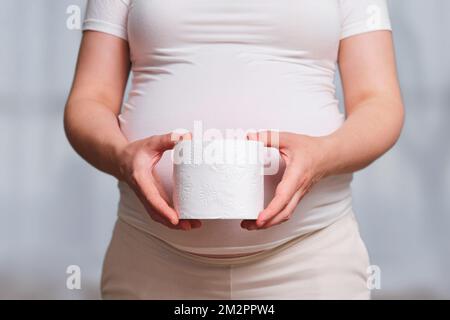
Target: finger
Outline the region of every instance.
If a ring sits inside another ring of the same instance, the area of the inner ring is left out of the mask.
[[[177,143],[182,139],[183,135],[184,134],[174,133],[169,133],[167,134],[159,135],[155,135],[149,138],[149,145],[152,149],[157,151],[162,152],[173,149],[176,144]]]
[[[187,231],[192,229],[191,223],[187,220],[179,220],[178,226],[183,230],[186,230]]]
[[[187,220],[179,220],[179,222],[177,225],[173,225],[173,224],[167,221],[167,220],[156,214],[154,215],[152,215],[152,219],[155,221],[160,223],[170,228],[170,229],[179,230],[189,231],[189,230],[193,229],[192,224]]]
[[[145,178],[141,177],[146,175],[140,175],[140,178],[135,179],[136,185],[139,192],[147,203],[153,208],[155,212],[170,221],[173,225],[177,225],[179,221],[178,216],[175,210],[169,206],[167,202],[164,200],[155,184],[154,178],[150,175]]]
[[[292,166],[288,166],[285,171],[281,180],[276,189],[274,197],[265,209],[260,213],[256,222],[257,226],[262,226],[264,223],[272,218],[284,209],[291,200],[296,192],[299,190],[300,186],[299,180],[300,172]]]
[[[189,230],[193,229],[200,228],[202,224],[200,220],[192,219],[185,219],[187,220],[180,219],[178,225],[181,225],[184,230]]]
[[[186,133],[181,136],[181,140],[192,140],[192,135],[189,131],[188,133]]]
[[[152,219],[153,220],[171,229],[177,230],[181,229],[181,228],[180,224],[174,225],[171,223],[166,219],[162,217],[158,214],[155,214],[153,208],[151,208],[148,204],[144,204],[144,206],[149,213]]]
[[[193,227],[191,222],[188,220],[182,220],[180,219],[177,225],[172,224],[172,223],[165,218],[158,214],[153,211],[155,210],[151,207],[148,208],[149,212],[151,212],[151,218],[155,221],[160,223],[172,229],[177,230],[183,230],[187,231],[197,227]],[[149,206],[147,205],[146,209]]]
[[[247,135],[247,139],[253,141],[258,141],[258,136],[257,132],[248,132]]]
[[[163,186],[159,177],[159,176],[155,170],[153,170],[153,176],[155,183],[155,185],[160,193],[160,194],[165,201],[170,205],[171,204],[171,200]],[[179,226],[184,230],[189,230],[201,227],[201,222],[198,220],[188,219],[190,220],[180,220],[180,221],[177,226]],[[168,224],[173,226],[171,223]]]
[[[192,228],[199,228],[203,225],[202,224],[201,220],[195,219],[193,219],[188,221],[192,222],[191,223]]]
[[[166,219],[159,215],[154,213],[154,212],[151,208],[150,210],[151,214],[151,218],[155,221],[162,224],[171,229],[188,231],[192,229],[200,227],[201,225],[192,222],[191,220],[182,220],[180,219],[178,224],[174,225],[171,223]]]
[[[299,190],[295,194],[291,200],[282,211],[269,220],[263,225],[258,225],[255,220],[243,220],[241,223],[241,227],[250,230],[265,229],[282,223],[289,220],[297,206],[300,201],[306,192],[305,190]]]
[[[166,191],[164,188],[158,173],[157,173],[155,169],[153,169],[152,172],[153,177],[155,185],[157,188],[162,198],[169,204],[170,204],[171,200]]]
[[[270,131],[262,131],[255,133],[249,133],[247,136],[249,140],[256,140],[262,142],[266,147],[281,148],[284,146],[283,142],[285,134],[276,131],[272,131],[268,130]]]
[[[258,227],[260,228],[265,229],[282,223],[288,221],[291,217],[296,208],[304,194],[305,194],[304,190],[298,190],[293,197],[286,207],[278,214],[274,217],[266,222],[264,225]]]
[[[254,230],[258,228],[256,224],[256,220],[243,220],[241,223],[241,227],[248,230]]]

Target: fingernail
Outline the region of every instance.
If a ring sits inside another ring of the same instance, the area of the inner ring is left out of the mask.
[[[174,142],[178,142],[180,140],[181,136],[180,134],[173,132],[171,135],[171,140]]]
[[[250,140],[257,139],[257,132],[253,132],[255,131],[251,132],[248,132],[247,135],[247,139]]]

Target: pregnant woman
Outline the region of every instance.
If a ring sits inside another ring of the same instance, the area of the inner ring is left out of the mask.
[[[392,147],[398,138],[403,124],[403,106],[397,78],[389,15],[385,0],[90,0],[88,4],[81,47],[73,86],[66,106],[65,125],[67,135],[75,150],[93,166],[117,178],[120,192],[118,218],[104,262],[101,287],[103,299],[151,299],[367,299],[371,296],[367,284],[369,259],[352,210],[350,184],[353,172],[364,168]],[[213,129],[222,133],[242,129],[245,138],[262,141],[270,150],[275,150],[281,159],[280,173],[266,177],[266,206],[256,220],[181,220],[170,201],[172,192],[172,164],[169,152],[179,140],[189,137],[171,134],[175,129],[184,128],[192,132],[200,122],[203,130]],[[344,92],[345,116],[339,112],[334,82],[338,66]],[[278,142],[270,139],[272,132],[279,132]],[[130,90],[124,95],[131,70]]]

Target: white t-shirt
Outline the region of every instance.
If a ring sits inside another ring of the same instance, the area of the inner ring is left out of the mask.
[[[194,123],[200,121],[204,131],[215,128],[223,134],[229,129],[273,129],[317,136],[330,134],[342,125],[345,116],[338,110],[334,81],[340,39],[374,30],[391,30],[386,0],[130,0],[89,0],[83,29],[104,32],[124,39],[129,42],[132,65],[132,85],[119,117],[121,128],[125,136],[131,141],[181,128],[194,131]],[[121,194],[119,216],[131,224],[160,238],[181,249],[202,254],[238,254],[271,248],[299,235],[325,227],[351,211],[351,174],[326,177],[318,182],[304,198],[289,221],[266,230],[250,231],[241,228],[238,220],[205,220],[202,228],[187,232],[169,229],[151,220],[140,202],[126,184],[119,183]],[[170,156],[167,152],[156,169],[166,189],[171,193],[172,169]],[[274,189],[281,177],[282,171],[277,175],[266,177],[266,203],[273,197]]]

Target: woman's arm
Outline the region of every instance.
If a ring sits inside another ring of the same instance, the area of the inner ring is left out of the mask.
[[[344,95],[344,99],[347,118],[343,126],[327,138],[329,144],[328,149],[328,160],[326,166],[327,174],[335,174],[353,172],[365,167],[375,160],[391,148],[399,138],[404,119],[404,111],[400,89],[397,77],[395,58],[391,32],[387,31],[379,31],[352,37],[342,40],[339,53],[339,65]]]
[[[262,211],[256,221],[244,220],[241,227],[251,230],[265,228],[287,221],[291,216],[299,202],[313,184],[325,176],[354,172],[367,166],[392,147],[398,139],[403,125],[404,113],[401,95],[397,77],[392,36],[390,31],[378,31],[349,37],[341,41],[339,56],[339,63],[344,92],[345,106],[347,118],[344,124],[332,134],[322,137],[313,137],[290,133],[279,133],[277,139],[273,138],[276,133],[262,133],[249,135],[250,139],[263,141],[267,146],[277,147],[286,164],[284,175],[275,192],[275,196],[266,209]]]
[[[119,114],[130,69],[129,54],[127,42],[116,37],[98,32],[86,31],[83,36],[75,75],[71,91],[65,108],[64,122],[66,134],[73,147],[85,160],[98,169],[121,179],[121,174],[117,164],[120,151],[128,144],[120,129],[117,116]]]
[[[88,162],[100,170],[128,183],[145,207],[152,219],[171,228],[187,230],[200,226],[200,222],[195,220],[185,221],[179,220],[176,211],[169,205],[170,201],[163,188],[154,174],[153,169],[165,151],[171,149],[181,137],[170,134],[153,136],[130,144],[120,130],[117,116],[120,111],[124,93],[130,70],[129,48],[125,40],[101,32],[87,31],[83,36],[73,86],[66,105],[64,121],[67,136],[74,149]]]

